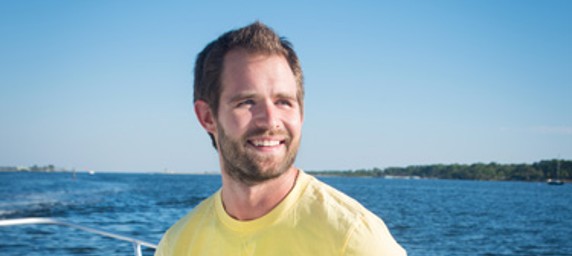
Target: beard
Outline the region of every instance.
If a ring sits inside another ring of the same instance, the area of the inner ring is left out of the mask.
[[[243,136],[237,139],[233,139],[226,135],[226,134],[219,122],[218,141],[218,150],[222,157],[223,164],[222,169],[233,179],[249,186],[257,184],[279,177],[291,168],[295,160],[299,146],[299,140],[294,140],[291,135],[286,132],[281,130],[273,131],[269,131],[265,129],[256,129],[248,132]],[[282,157],[274,155],[260,155],[253,151],[247,149],[247,138],[254,136],[276,136],[277,134],[285,138],[284,144],[286,148],[286,152]]]

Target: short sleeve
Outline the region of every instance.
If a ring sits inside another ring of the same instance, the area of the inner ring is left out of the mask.
[[[356,220],[353,227],[349,232],[346,244],[344,251],[344,255],[369,256],[377,255],[384,256],[406,256],[407,254],[405,250],[397,243],[382,220],[372,214],[374,216],[362,216],[361,220]]]

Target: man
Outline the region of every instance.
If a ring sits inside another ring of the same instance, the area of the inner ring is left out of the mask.
[[[289,42],[275,34],[272,30],[259,21],[246,27],[226,33],[211,43],[198,55],[195,68],[194,95],[195,112],[200,123],[210,136],[214,146],[218,152],[222,179],[222,188],[197,206],[166,232],[155,255],[406,255],[405,251],[394,240],[382,220],[352,199],[293,166],[300,142],[303,119],[303,76],[299,61]]]

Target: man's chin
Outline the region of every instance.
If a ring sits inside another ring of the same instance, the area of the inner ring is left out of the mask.
[[[291,168],[290,166],[286,167],[279,165],[265,166],[260,166],[260,165],[255,168],[251,169],[249,173],[242,173],[239,178],[243,182],[247,184],[254,185],[275,179],[280,177],[284,174]]]
[[[262,178],[260,179],[270,180],[279,177],[286,172],[289,168],[290,167],[286,167],[278,165],[273,165],[271,166],[260,166],[257,170],[259,171],[252,175],[254,176]]]

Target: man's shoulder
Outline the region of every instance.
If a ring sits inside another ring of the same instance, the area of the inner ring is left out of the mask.
[[[204,220],[204,218],[209,218],[214,216],[214,210],[215,196],[219,193],[214,193],[214,194],[203,200],[184,216],[177,221],[174,225],[170,227],[166,234],[171,235],[178,235],[186,229],[190,225],[195,225],[192,223],[199,221]]]
[[[312,204],[313,215],[322,215],[314,220],[320,221],[324,220],[330,222],[334,228],[338,229],[344,236],[345,245],[343,251],[349,254],[356,255],[370,255],[373,251],[376,255],[379,251],[384,253],[381,255],[404,255],[406,254],[402,247],[396,243],[382,219],[359,203],[358,201],[333,187],[313,177],[311,177],[305,192],[304,204]]]
[[[215,215],[210,211],[214,208],[214,198],[217,193],[215,193],[198,204],[189,212],[181,218],[166,231],[159,244],[155,255],[175,255],[181,246],[186,249],[185,242],[193,238],[193,226],[200,222],[204,222],[207,217]]]
[[[305,216],[311,221],[312,225],[323,225],[323,228],[329,229],[334,232],[348,235],[357,226],[368,226],[385,227],[385,225],[379,217],[370,211],[359,202],[353,198],[339,190],[323,182],[312,176],[307,175],[307,184],[297,206],[298,214]]]
[[[305,193],[305,195],[311,203],[315,203],[327,208],[329,210],[333,210],[345,216],[354,218],[372,214],[369,210],[364,207],[360,202],[341,191],[323,182],[312,176],[309,176],[309,181]]]

